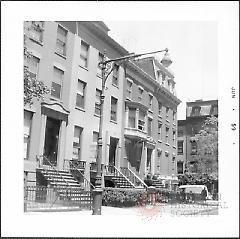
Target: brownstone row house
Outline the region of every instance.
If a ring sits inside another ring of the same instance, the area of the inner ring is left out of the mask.
[[[71,172],[71,166],[80,172],[78,179],[82,182],[86,181],[94,184],[96,173],[96,158],[100,110],[99,106],[101,91],[101,70],[98,64],[103,58],[103,52],[106,50],[108,60],[127,55],[130,53],[108,35],[109,29],[103,22],[39,22],[25,22],[27,38],[26,45],[33,57],[27,62],[30,72],[51,89],[50,94],[45,97],[44,101],[34,101],[33,106],[25,105],[24,110],[24,172],[27,185],[44,185],[49,183],[44,178],[46,174],[50,177],[46,167],[52,168],[64,177],[63,172]],[[143,181],[147,174],[157,174],[164,179],[170,182],[176,180],[177,172],[177,139],[177,107],[180,102],[176,95],[174,75],[169,68],[171,61],[167,52],[161,62],[152,57],[136,60],[129,60],[123,64],[118,63],[106,82],[104,107],[103,112],[103,146],[102,157],[103,183],[105,183],[114,170],[123,181],[119,182],[113,182],[116,187],[123,187],[120,182],[129,187],[139,187],[144,186]]]

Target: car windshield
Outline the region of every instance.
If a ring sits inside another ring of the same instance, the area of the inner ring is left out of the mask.
[[[201,193],[203,189],[202,187],[188,187],[186,188],[185,189],[185,193],[190,193],[191,190],[193,192],[191,193],[201,194]]]

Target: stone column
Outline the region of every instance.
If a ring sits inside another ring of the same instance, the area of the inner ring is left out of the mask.
[[[145,177],[146,167],[147,159],[146,161],[147,157],[147,148],[145,143],[143,143],[142,152],[141,160],[140,164],[140,168],[139,172],[140,171],[139,173],[141,178],[143,179]]]
[[[60,171],[61,170],[63,169],[65,156],[65,150],[66,128],[66,121],[62,121],[61,123],[59,135],[58,148],[57,166],[57,167]]]
[[[128,106],[126,106],[125,115],[125,127],[123,128],[128,127],[128,122],[129,114],[129,110]]]
[[[43,114],[41,116],[41,127],[40,138],[39,151],[39,155],[43,155],[44,151],[45,136],[46,124],[47,116]]]
[[[135,116],[136,114],[135,121],[135,128],[138,129],[138,125],[139,115],[139,110],[137,107],[136,112]]]

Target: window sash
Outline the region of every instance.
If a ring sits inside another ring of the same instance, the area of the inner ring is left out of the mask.
[[[57,38],[56,47],[56,52],[58,52],[60,54],[65,56],[66,54],[66,43],[58,39]]]
[[[112,97],[111,102],[111,120],[116,121],[117,117],[117,99],[116,99]]]
[[[75,126],[74,129],[73,144],[73,152],[72,157],[75,159],[80,159],[81,145],[81,140],[82,128],[81,128],[77,126]]]
[[[82,66],[87,67],[88,61],[88,57],[89,45],[86,43],[82,41],[81,44],[80,60],[81,65],[84,65]]]
[[[57,83],[62,84],[63,80],[64,72],[56,67],[54,67],[54,82]]]
[[[133,128],[135,128],[136,112],[136,109],[129,109],[129,114],[128,123],[128,127]]]
[[[52,82],[51,96],[52,96],[59,99],[61,98],[61,85],[55,82]]]
[[[144,131],[145,125],[145,121],[144,121],[140,119],[138,121],[138,129],[142,131]]]
[[[77,92],[76,101],[76,105],[77,107],[84,108],[84,95],[82,95],[78,93]]]

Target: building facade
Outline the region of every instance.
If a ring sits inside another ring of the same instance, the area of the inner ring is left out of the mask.
[[[178,120],[178,136],[177,140],[178,148],[177,165],[178,174],[183,174],[187,168],[191,167],[194,173],[194,164],[196,159],[197,151],[197,145],[195,135],[199,133],[207,117],[212,116],[212,115],[218,117],[218,100],[211,100],[205,101],[201,100],[197,100],[193,102],[186,102],[186,120]]]
[[[45,162],[41,158],[42,154],[57,170],[68,170],[70,162],[74,162],[81,170],[85,178],[94,182],[96,171],[96,160],[100,113],[100,101],[102,78],[98,63],[103,60],[103,51],[107,51],[107,58],[111,59],[128,55],[127,51],[108,35],[109,28],[102,22],[25,22],[26,45],[28,50],[34,56],[25,62],[29,67],[29,71],[52,90],[43,101],[34,100],[33,104],[24,106],[24,166],[25,178],[29,186],[38,184],[37,170]],[[173,74],[168,69],[169,59],[167,55],[162,63],[153,58],[136,61],[129,61],[125,64],[116,64],[106,83],[103,116],[103,140],[102,165],[112,165],[119,169],[123,167],[130,167],[142,180],[148,173],[169,176],[176,175],[176,158],[177,106],[180,102],[176,96],[174,87],[175,83]]]

